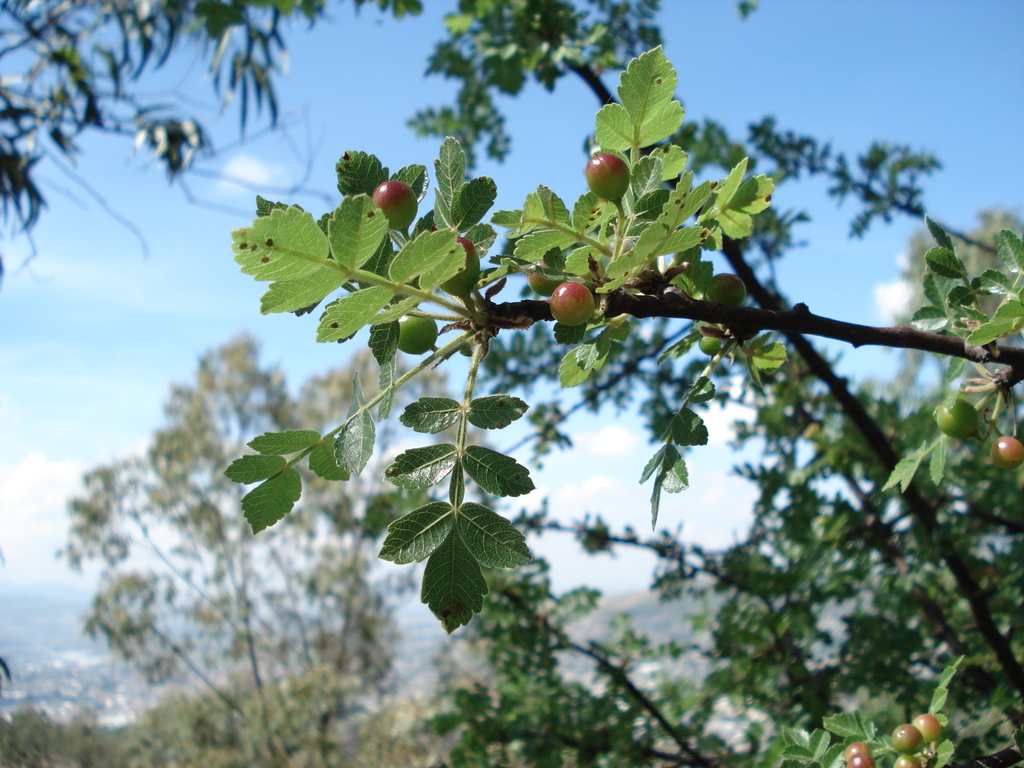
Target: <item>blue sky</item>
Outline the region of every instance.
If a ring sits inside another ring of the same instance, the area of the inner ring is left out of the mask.
[[[90,578],[72,574],[51,559],[66,533],[64,506],[84,470],[141,448],[160,420],[170,384],[190,380],[199,355],[244,330],[262,340],[265,361],[282,366],[293,385],[342,361],[343,347],[314,344],[315,319],[258,315],[259,284],[240,274],[231,257],[229,232],[251,219],[253,192],[203,177],[188,180],[196,204],[121,139],[87,138],[75,170],[144,235],[149,251],[58,168],[42,166],[49,206],[33,235],[37,256],[19,270],[31,247],[24,238],[3,242],[8,273],[0,293],[0,548],[5,556],[0,582],[24,584],[46,581],[89,588]],[[667,0],[661,17],[668,56],[679,72],[679,93],[691,119],[715,118],[741,138],[747,124],[773,114],[781,127],[814,136],[853,156],[877,138],[936,153],[945,168],[925,184],[926,203],[936,219],[969,229],[982,207],[1024,208],[1024,54],[1019,43],[1024,3],[768,0],[744,23],[729,0]],[[335,205],[334,161],[345,149],[372,151],[393,169],[413,162],[431,166],[439,141],[415,138],[404,123],[417,108],[446,102],[453,84],[421,76],[450,2],[431,2],[429,14],[400,22],[341,6],[312,32],[297,24],[289,35],[290,71],[279,81],[283,131],[238,145],[236,114],[229,110],[210,122],[220,154],[201,167],[248,178],[270,197],[312,171],[305,186],[328,196],[287,198],[319,211]],[[791,299],[807,301],[813,311],[854,322],[881,324],[887,320],[877,298],[898,278],[897,260],[917,222],[877,225],[860,241],[846,236],[853,209],[823,198],[824,184],[814,181],[782,187],[774,205],[809,210],[814,220],[798,233],[809,244],[785,257],[777,275]],[[570,200],[583,190],[583,138],[592,130],[596,99],[580,83],[566,78],[552,95],[533,85],[519,98],[503,100],[514,145],[505,164],[484,163],[479,170],[499,183],[498,208],[517,206],[541,182]],[[598,511],[643,530],[648,525],[647,488],[635,485],[650,451],[636,422],[581,419],[572,426],[579,451],[552,457],[534,479],[568,517]],[[693,457],[694,488],[663,505],[662,521],[711,543],[724,543],[741,533],[752,491],[728,476],[727,417],[712,415],[713,445]],[[624,556],[612,565],[571,557],[565,542],[547,536],[536,548],[559,559],[554,574],[560,587],[592,579],[605,588],[642,588],[648,580],[645,562]],[[145,87],[174,88],[213,106],[202,68],[178,62]],[[895,359],[881,350],[850,350],[841,363],[846,374],[885,374]]]

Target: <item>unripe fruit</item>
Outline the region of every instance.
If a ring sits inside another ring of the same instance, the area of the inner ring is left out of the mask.
[[[958,397],[950,406],[942,405],[935,412],[936,423],[942,432],[958,439],[967,439],[976,433],[980,422],[977,410],[967,401]]]
[[[460,237],[456,240],[463,248],[465,252],[465,268],[441,284],[441,288],[453,296],[461,296],[467,294],[475,287],[480,275],[480,262],[474,244],[464,237]]]
[[[870,753],[865,753],[857,752],[846,759],[847,768],[875,768],[876,763],[873,757]]]
[[[717,337],[704,335],[700,338],[699,345],[699,349],[705,354],[709,356],[714,356],[722,349],[722,340]]]
[[[393,180],[383,182],[377,186],[372,195],[373,202],[384,214],[388,221],[391,229],[404,230],[416,219],[418,204],[415,193],[409,185],[403,182]]]
[[[866,743],[859,741],[855,741],[846,746],[843,754],[845,760],[849,761],[854,755],[859,754],[871,756],[871,749]]]
[[[892,734],[891,740],[894,748],[903,755],[912,755],[916,753],[922,745],[923,739],[921,732],[912,724],[904,724],[897,727]]]
[[[544,296],[551,296],[554,291],[561,283],[560,281],[548,278],[538,273],[532,273],[527,276],[527,283],[532,290],[539,295]],[[537,262],[537,266],[543,267],[547,266],[543,260]]]
[[[909,755],[900,755],[894,763],[894,768],[921,768],[921,762],[916,757]]]
[[[997,439],[991,450],[992,462],[1001,469],[1015,470],[1024,464],[1024,446],[1017,438],[1010,436],[1004,436]]]
[[[723,273],[712,277],[705,292],[705,300],[732,306],[740,306],[746,298],[747,293],[745,285],[737,275]]]
[[[629,181],[630,173],[627,164],[618,156],[607,153],[600,153],[591,158],[586,165],[585,172],[586,181],[591,191],[601,199],[613,201],[621,199],[629,187]]]
[[[422,354],[433,348],[438,335],[437,325],[433,319],[416,316],[405,316],[400,321],[400,330],[398,342],[398,349],[408,354]]]
[[[913,720],[913,724],[920,732],[925,743],[932,743],[938,741],[942,732],[942,726],[938,718],[930,714],[922,714],[917,716]]]
[[[551,313],[556,320],[564,325],[571,326],[581,325],[587,322],[594,314],[596,303],[593,295],[588,287],[580,283],[574,282],[563,282],[554,290],[550,302]]]

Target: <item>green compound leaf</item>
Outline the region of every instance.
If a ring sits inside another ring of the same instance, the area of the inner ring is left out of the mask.
[[[701,417],[689,408],[684,408],[675,414],[669,425],[668,436],[675,445],[685,446],[706,445],[709,437],[707,429]]]
[[[948,694],[948,687],[952,678],[956,673],[960,665],[963,661],[965,657],[961,656],[954,660],[952,664],[944,668],[932,697],[928,712],[931,714],[939,714],[945,705]]]
[[[938,245],[951,251],[955,250],[952,239],[946,231],[936,222],[926,215],[925,220],[927,226],[934,239]]]
[[[350,478],[349,473],[337,463],[333,448],[329,445],[322,445],[314,449],[308,456],[308,465],[310,470],[320,478],[330,481],[344,481]]]
[[[435,286],[457,273],[465,261],[465,250],[456,242],[457,234],[450,230],[439,230],[435,232],[426,232],[409,241],[393,259],[389,269],[389,275],[392,281],[399,284],[407,284],[416,277],[421,276],[420,287],[424,289]]]
[[[360,195],[355,197],[346,197],[328,219],[328,238],[332,256],[346,274],[350,274],[365,264],[377,251],[383,238],[388,234],[388,220],[367,195]]]
[[[421,590],[421,601],[428,606],[448,633],[469,622],[473,614],[482,608],[484,596],[488,591],[479,563],[457,533],[453,530],[441,545],[437,547],[427,560]]]
[[[397,456],[394,461],[385,471],[385,478],[397,486],[411,490],[426,489],[437,483],[451,472],[457,461],[457,452],[455,446],[450,444],[439,444],[418,448],[410,449]]]
[[[357,292],[341,298],[328,305],[321,317],[316,340],[320,342],[331,342],[350,337],[373,320],[376,313],[386,305],[392,296],[391,290],[381,285],[357,291]]]
[[[714,397],[716,390],[712,381],[706,377],[702,376],[695,380],[687,394],[686,398],[688,402],[698,404],[710,401]]]
[[[514,421],[520,418],[529,408],[528,404],[518,398],[507,395],[499,394],[475,399],[470,404],[470,408],[467,415],[470,423],[479,428],[488,429],[500,429],[506,427]]]
[[[285,455],[304,450],[320,440],[320,434],[312,430],[289,430],[284,432],[266,433],[254,439],[248,443],[249,447],[261,454],[280,455]]]
[[[397,368],[397,346],[400,330],[397,322],[389,322],[371,326],[368,345],[375,359],[380,366],[379,385],[382,395],[378,408],[377,415],[379,420],[384,420],[389,416],[394,396],[394,384]]]
[[[1015,274],[1024,271],[1024,244],[1014,232],[1005,229],[1000,232],[997,243],[997,255],[1006,267],[1008,271]]]
[[[676,74],[660,46],[632,60],[622,75],[617,90],[621,104],[611,104],[604,107],[597,114],[596,137],[599,144],[606,149],[623,150],[653,145],[672,135],[682,123],[684,113],[680,103],[672,99],[677,81]]]
[[[488,212],[495,201],[497,190],[494,180],[488,177],[481,177],[473,179],[459,188],[455,195],[452,211],[453,228],[462,231],[480,222]]]
[[[640,159],[633,167],[630,174],[630,187],[635,199],[639,200],[646,195],[661,188],[663,167],[661,159],[653,156],[648,155]]]
[[[454,399],[439,397],[422,397],[407,406],[399,420],[404,425],[422,433],[435,433],[440,432],[454,425],[458,422],[461,412],[461,404]]]
[[[481,446],[467,446],[463,460],[463,469],[485,491],[501,496],[518,496],[531,492],[535,487],[527,469],[510,457]]]
[[[224,475],[235,483],[248,484],[269,478],[281,471],[288,464],[283,457],[276,455],[251,455],[239,458],[233,461],[225,471]]]
[[[787,354],[785,345],[781,342],[767,343],[767,337],[762,336],[747,347],[750,361],[760,370],[777,370],[786,360]]]
[[[429,503],[403,516],[388,526],[388,534],[383,543],[378,557],[398,564],[404,564],[421,561],[430,555],[448,536],[454,524],[453,508],[450,504],[438,501]]]
[[[281,202],[270,201],[257,194],[256,197],[256,213],[257,217],[261,217],[269,215],[272,210],[279,209],[285,209],[289,207],[288,204]]]
[[[538,261],[549,251],[554,248],[561,248],[574,243],[575,235],[558,230],[540,230],[526,235],[516,240],[514,253],[516,257],[528,261]]]
[[[448,136],[441,145],[438,159],[434,161],[436,185],[436,194],[434,214],[438,228],[456,229],[453,213],[455,206],[456,193],[465,182],[466,162],[465,154],[462,148],[454,138]]]
[[[1004,294],[1011,289],[1013,283],[1012,279],[1005,274],[992,268],[984,270],[972,285],[978,289],[984,290],[991,294]]]
[[[232,233],[234,258],[243,273],[248,274],[261,281],[292,280],[304,277],[329,264],[326,260],[328,256],[328,241],[312,216],[294,205],[286,209],[275,209],[267,216],[255,219],[251,226],[236,230]]]
[[[966,268],[954,252],[948,249],[937,246],[928,250],[925,256],[928,266],[937,274],[943,277],[955,279],[961,279],[967,277]]]
[[[301,477],[297,469],[293,467],[266,480],[243,497],[241,504],[245,519],[249,522],[254,534],[274,524],[288,514],[301,496]]]
[[[418,164],[403,167],[392,175],[391,179],[404,182],[410,186],[418,200],[422,199],[426,192],[428,184],[427,170],[425,166]]]
[[[336,463],[352,475],[359,475],[372,455],[376,436],[375,425],[371,416],[362,406],[364,402],[360,383],[357,375],[353,375],[353,392],[349,418],[335,439],[334,452]]]
[[[978,345],[988,344],[997,339],[1018,332],[1024,325],[1024,303],[1014,298],[1003,302],[995,312],[991,321],[985,323],[972,332],[967,339],[968,343]]]
[[[688,159],[687,153],[680,147],[674,144],[669,144],[660,146],[651,152],[650,157],[660,158],[662,161],[662,181],[667,181],[678,177],[683,171]]]
[[[456,531],[482,566],[510,569],[531,562],[533,558],[525,542],[525,536],[506,519],[485,506],[471,502],[462,504],[455,518]]]
[[[284,312],[293,312],[315,305],[342,286],[346,281],[345,273],[332,266],[319,268],[314,272],[300,279],[273,282],[261,298],[260,313],[265,314]]]
[[[344,153],[335,166],[338,179],[338,190],[345,196],[362,194],[371,195],[377,186],[388,179],[388,172],[375,156],[360,151],[350,151]]]
[[[876,729],[869,716],[859,711],[854,714],[841,714],[824,718],[823,724],[826,729],[844,740],[869,741],[874,738]]]
[[[606,201],[601,201],[593,192],[589,191],[579,197],[574,205],[571,218],[571,227],[578,232],[585,233],[594,230],[612,219],[616,214],[616,210],[613,204]]]
[[[949,326],[949,320],[946,310],[936,306],[926,306],[917,310],[912,317],[910,323],[915,328],[922,331],[933,332],[941,330]]]
[[[940,443],[942,439],[938,438],[933,442],[924,444],[915,451],[899,461],[882,489],[884,491],[899,485],[901,492],[905,492],[913,479],[924,458]]]
[[[652,528],[656,527],[660,506],[661,492],[677,493],[688,488],[688,473],[685,462],[675,447],[665,443],[644,468],[640,480],[641,484],[654,476],[654,485],[651,498]]]

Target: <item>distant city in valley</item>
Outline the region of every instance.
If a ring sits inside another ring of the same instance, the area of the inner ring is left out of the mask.
[[[82,632],[83,617],[89,606],[91,594],[62,587],[17,587],[0,584],[0,655],[10,667],[12,680],[4,680],[0,700],[0,716],[8,719],[15,710],[27,706],[42,712],[55,721],[66,723],[78,715],[86,715],[102,726],[117,727],[128,724],[155,705],[176,686],[172,684],[151,685],[125,663],[117,660],[102,641],[88,639]],[[409,618],[410,611],[399,609],[397,615],[403,636],[395,655],[394,675],[398,690],[408,694],[433,689],[438,678],[432,661],[445,642],[461,643],[458,633],[449,639],[431,618],[416,610],[414,619]],[[659,603],[652,593],[638,593],[608,598],[600,610],[578,622],[573,633],[582,639],[608,638],[608,623],[613,615],[623,612],[631,614],[637,625],[660,641],[672,637],[684,643],[688,637],[680,618],[684,605]],[[684,655],[673,672],[701,676],[705,662],[695,651]],[[580,658],[566,657],[566,671],[582,680],[592,676],[592,666]],[[640,676],[653,678],[661,668],[644,668]]]

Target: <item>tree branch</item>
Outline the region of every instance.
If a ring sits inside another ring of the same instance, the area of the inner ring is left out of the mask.
[[[811,313],[804,303],[785,311],[776,304],[768,308],[736,307],[693,299],[671,285],[659,295],[639,294],[618,290],[608,295],[604,317],[614,317],[625,313],[637,318],[654,317],[679,318],[718,324],[744,331],[774,330],[789,334],[811,335],[843,341],[855,347],[871,345],[893,348],[912,349],[960,358],[981,364],[995,363],[1008,365],[1008,370],[1000,374],[1000,386],[1011,387],[1024,380],[1024,348],[993,344],[983,347],[972,345],[957,337],[921,331],[905,326],[888,328],[868,326],[836,320]],[[490,306],[492,316],[504,321],[521,324],[553,320],[548,301],[523,300]],[[746,267],[741,277],[749,290],[757,286],[766,297],[772,296],[759,283],[750,268]]]
[[[1024,698],[1024,671],[1008,640],[999,630],[990,610],[986,596],[952,541],[942,531],[937,518],[937,511],[912,481],[903,494],[904,501],[928,538],[934,543],[957,584],[959,593],[967,601],[980,633],[993,652],[1010,685]],[[789,332],[786,336],[814,373],[828,388],[844,411],[860,432],[885,469],[891,472],[899,461],[899,456],[877,423],[849,389],[846,381],[835,374],[831,367],[799,332]],[[737,275],[742,279],[751,295],[768,311],[777,311],[780,305],[777,297],[763,286],[744,258],[741,245],[735,240],[724,238],[723,251]],[[1019,360],[1024,351],[1017,348],[1001,348],[1001,363],[1012,359],[1011,367],[1020,375],[1014,382],[1024,379],[1024,368]],[[1019,724],[1024,721],[1024,713],[1018,708],[1011,718]],[[956,356],[971,358],[967,353],[967,346],[962,340],[952,339],[964,347],[964,353]]]

